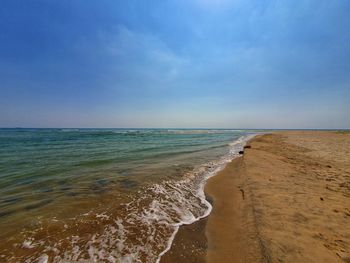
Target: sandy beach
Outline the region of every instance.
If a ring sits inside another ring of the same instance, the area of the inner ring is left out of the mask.
[[[350,262],[350,33],[350,0],[319,1],[203,0],[161,1],[38,1],[2,0],[0,11],[0,263],[105,263],[206,263],[257,262],[295,263]]]
[[[207,197],[213,204],[213,209],[209,217],[194,224],[180,228],[170,251],[162,258],[162,262],[178,262],[187,258],[186,262],[350,262],[350,132],[302,131],[292,131],[290,132],[279,132],[257,136],[248,144],[252,148],[246,148],[243,156],[228,164],[222,172],[208,180],[205,189]]]

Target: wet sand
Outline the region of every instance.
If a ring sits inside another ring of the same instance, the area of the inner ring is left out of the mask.
[[[182,226],[177,233],[174,241],[170,250],[162,257],[160,262],[163,263],[181,262],[202,263],[206,262],[207,240],[205,234],[205,229],[208,218],[205,218],[191,224]]]
[[[164,262],[179,262],[178,253],[185,253],[181,262],[321,262],[350,262],[350,132],[295,131],[293,132],[279,132],[258,136],[249,143],[251,149],[246,149],[243,156],[234,160],[220,173],[208,181],[205,189],[207,196],[213,200],[213,210],[209,217],[192,225],[181,228],[170,251],[164,257]],[[180,249],[186,240],[186,247],[197,246],[190,240],[201,240],[201,253],[193,253],[188,249]]]

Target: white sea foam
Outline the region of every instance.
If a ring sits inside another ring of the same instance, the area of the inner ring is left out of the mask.
[[[38,260],[38,263],[47,263],[48,261],[48,257],[49,259],[48,255],[44,254],[43,255],[42,254]]]

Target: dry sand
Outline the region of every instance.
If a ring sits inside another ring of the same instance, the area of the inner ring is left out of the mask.
[[[301,262],[350,262],[350,132],[297,131],[299,132],[280,132],[258,136],[249,143],[252,149],[245,149],[245,155],[234,160],[220,173],[208,181],[205,191],[208,197],[213,200],[213,210],[208,218],[180,230],[171,249],[162,262]],[[206,247],[205,256],[203,251]]]

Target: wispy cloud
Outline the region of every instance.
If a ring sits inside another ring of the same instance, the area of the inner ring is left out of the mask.
[[[141,89],[147,88],[158,89],[166,89],[168,81],[173,81],[183,74],[190,62],[187,58],[177,54],[166,45],[163,41],[153,34],[149,34],[133,31],[124,26],[119,25],[115,31],[105,33],[101,34],[101,44],[105,49],[109,57],[116,74],[116,85],[120,88],[123,84],[128,88],[137,88],[137,86]]]

